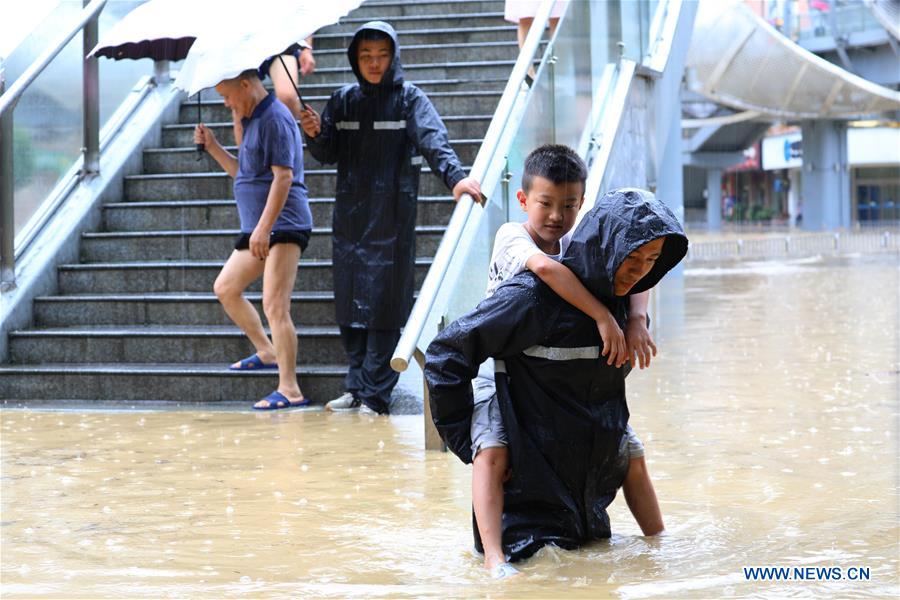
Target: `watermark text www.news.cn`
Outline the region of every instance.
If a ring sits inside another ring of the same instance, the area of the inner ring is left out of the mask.
[[[870,577],[870,567],[854,566],[850,567],[830,566],[750,566],[743,568],[743,573],[746,580],[751,581],[826,581],[830,580],[861,581],[868,581]]]

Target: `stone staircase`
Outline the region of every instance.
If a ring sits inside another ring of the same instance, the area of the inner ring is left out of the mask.
[[[196,161],[192,138],[197,106],[185,103],[178,122],[164,126],[162,147],[144,151],[143,172],[126,178],[122,201],[104,206],[102,230],[83,234],[80,262],[58,268],[58,295],[35,300],[33,327],[9,334],[10,363],[0,365],[0,398],[13,402],[94,401],[254,401],[272,390],[277,379],[272,373],[232,373],[226,365],[252,352],[252,346],[230,322],[212,292],[213,281],[230,252],[238,227],[230,180],[207,155]],[[301,82],[304,99],[320,111],[333,89],[354,80],[345,52],[353,31],[365,20],[386,19],[398,30],[407,81],[415,82],[429,95],[447,125],[453,146],[465,166],[472,164],[518,52],[515,28],[502,20],[502,0],[409,0],[367,2],[338,25],[320,31],[315,37],[317,72]],[[299,340],[298,371],[303,391],[319,403],[340,394],[345,371],[344,356],[334,318],[330,232],[335,171],[305,154],[306,178],[315,225],[310,245],[299,264],[292,309]],[[448,191],[426,166],[421,183],[417,230],[417,282],[421,284],[454,206]],[[214,91],[204,93],[203,117],[223,143],[234,145],[229,114]],[[249,298],[260,308],[259,285],[250,290]]]

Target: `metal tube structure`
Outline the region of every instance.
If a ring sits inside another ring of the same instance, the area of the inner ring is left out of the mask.
[[[94,14],[86,23],[83,30],[83,64],[83,158],[82,177],[99,173],[100,145],[99,140],[100,126],[99,103],[99,63],[97,57],[88,55],[98,42],[99,22],[98,14]],[[85,8],[89,5],[90,0],[83,0]]]
[[[6,91],[0,82],[0,291],[8,291],[15,288],[15,249],[13,129],[13,112],[18,101],[24,92],[75,36],[80,30],[85,29],[85,55],[89,52],[97,42],[98,26],[98,16],[108,0],[85,0],[85,6],[77,21],[52,45],[43,52]],[[97,63],[95,57],[92,77],[88,76],[89,68],[85,65],[85,139],[90,138],[89,131],[87,107],[91,102],[95,111],[90,127],[96,131],[93,143],[85,143],[85,167],[89,166],[88,159],[94,160],[94,173],[99,163],[99,81]],[[94,88],[89,95],[87,79],[92,79]],[[87,46],[89,36],[92,40],[93,46]],[[0,80],[4,70],[0,67]],[[87,32],[92,27],[92,34]]]
[[[0,115],[0,293],[8,291],[15,288],[15,271],[14,238],[15,234],[13,197],[14,193],[13,166],[13,132],[12,109]],[[5,66],[0,61],[0,95],[5,89]]]

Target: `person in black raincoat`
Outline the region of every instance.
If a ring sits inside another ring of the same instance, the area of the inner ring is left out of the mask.
[[[359,84],[346,85],[333,93],[321,116],[310,109],[301,113],[301,125],[311,154],[322,163],[337,163],[337,181],[333,223],[333,260],[336,315],[349,364],[345,394],[325,405],[333,411],[359,408],[383,414],[388,412],[391,391],[399,378],[388,363],[413,304],[416,212],[421,165],[424,158],[457,199],[465,192],[480,200],[480,189],[476,181],[467,177],[449,142],[447,131],[432,103],[420,89],[404,81],[398,41],[394,29],[384,21],[368,22],[357,30],[346,52]]]
[[[425,372],[434,423],[447,446],[466,464],[472,461],[470,432],[473,398],[471,383],[484,359],[495,357],[497,394],[508,438],[512,478],[504,486],[503,547],[511,560],[526,558],[548,543],[572,549],[592,540],[611,536],[607,510],[627,472],[629,461],[625,432],[629,416],[625,395],[626,367],[609,366],[601,355],[602,339],[590,318],[558,296],[529,270],[503,283],[493,295],[438,334],[427,349]],[[575,273],[593,295],[606,304],[623,328],[627,319],[628,296],[651,288],[686,255],[688,240],[674,215],[648,191],[622,188],[606,194],[578,225],[562,262]],[[474,529],[476,548],[480,549],[477,525]]]

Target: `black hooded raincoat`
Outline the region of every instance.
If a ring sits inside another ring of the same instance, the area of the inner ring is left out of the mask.
[[[322,163],[339,163],[333,224],[334,287],[337,321],[340,326],[375,329],[400,329],[405,323],[413,303],[415,255],[415,226],[420,173],[423,157],[450,190],[466,175],[450,145],[446,129],[430,100],[419,88],[404,81],[399,45],[394,29],[386,22],[372,21],[359,28],[346,52],[358,83],[344,86],[333,93],[321,115],[321,133],[315,138],[305,137],[311,154]],[[360,73],[356,50],[363,30],[375,30],[387,34],[393,41],[393,60],[378,85],[369,84]]]
[[[465,463],[472,461],[470,432],[473,401],[471,382],[485,358],[497,358],[496,389],[508,437],[512,479],[504,485],[503,546],[514,560],[528,557],[549,542],[568,549],[611,534],[607,510],[628,470],[626,430],[629,415],[625,395],[625,370],[609,366],[600,355],[602,343],[593,320],[560,298],[531,272],[522,273],[500,286],[495,293],[438,335],[427,350],[425,372],[434,422],[447,446]],[[578,225],[563,261],[624,326],[629,298],[613,296],[613,276],[626,256],[647,242],[666,236],[662,254],[651,271],[632,288],[630,295],[649,289],[685,256],[688,242],[675,216],[648,191],[622,188],[606,194]],[[481,547],[475,527],[476,547]]]

